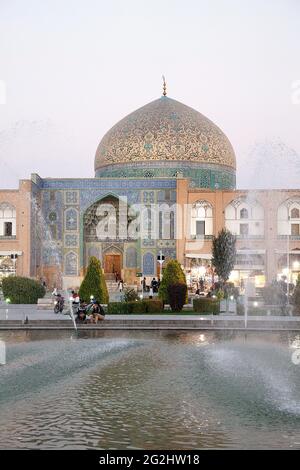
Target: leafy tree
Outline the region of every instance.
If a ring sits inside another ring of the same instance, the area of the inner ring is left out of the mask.
[[[214,266],[216,273],[221,281],[224,283],[228,280],[230,274],[234,267],[236,256],[236,238],[231,232],[226,229],[222,229],[219,233],[217,237],[213,237],[212,246],[212,265]]]
[[[90,259],[88,268],[85,276],[80,286],[79,292],[79,296],[83,301],[88,302],[90,301],[90,297],[92,296],[101,303],[108,303],[109,297],[105,279],[101,267],[101,263],[96,257],[92,256]]]
[[[168,291],[169,301],[171,308],[173,312],[180,312],[182,309],[185,303],[187,295],[187,285],[183,283],[175,283],[177,284],[172,284],[168,285]]]
[[[300,315],[300,275],[298,275],[297,282],[292,296],[293,312],[294,315]]]
[[[180,264],[177,260],[173,260],[169,260],[163,272],[163,277],[160,285],[158,294],[160,299],[165,303],[170,303],[168,289],[168,285],[180,283],[186,285],[186,278]],[[186,303],[187,301],[187,294],[186,296]]]
[[[263,288],[262,293],[263,298],[266,305],[281,305],[279,306],[285,305],[287,301],[286,293],[286,286],[284,282],[279,282],[275,280],[268,284]]]
[[[10,302],[14,304],[36,304],[39,298],[43,298],[45,295],[45,288],[37,281],[29,278],[17,276],[9,276],[11,277],[4,278],[2,282],[2,287],[4,298],[9,298]]]

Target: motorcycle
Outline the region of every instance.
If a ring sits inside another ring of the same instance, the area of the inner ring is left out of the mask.
[[[62,313],[64,308],[64,298],[60,296],[57,296],[55,301],[54,302],[54,312],[55,314]]]

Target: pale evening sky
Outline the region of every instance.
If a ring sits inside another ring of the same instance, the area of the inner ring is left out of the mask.
[[[44,177],[93,177],[93,160],[98,143],[109,128],[127,114],[161,95],[162,90],[161,75],[166,75],[169,96],[195,108],[215,122],[226,133],[236,152],[238,164],[238,187],[300,187],[300,0],[290,0],[120,0],[0,0],[0,188],[16,188],[20,178],[29,178],[34,171]]]

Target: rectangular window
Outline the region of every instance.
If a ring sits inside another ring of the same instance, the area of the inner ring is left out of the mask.
[[[249,233],[249,225],[247,224],[240,224],[240,235],[248,235]]]
[[[159,239],[162,239],[163,237],[163,222],[162,211],[160,211],[159,214]]]
[[[12,236],[12,222],[5,222],[4,225],[4,236],[9,237],[7,236]]]
[[[55,202],[55,191],[50,191],[50,202],[53,203]]]
[[[170,214],[170,239],[174,239],[175,237],[175,216],[174,211],[171,211]]]
[[[165,201],[165,191],[162,190],[158,192],[158,202],[162,202]]]
[[[55,225],[50,225],[50,230],[51,238],[52,240],[56,240],[57,238],[57,226]]]
[[[291,224],[291,235],[294,236],[299,236],[299,224]]]
[[[204,236],[205,234],[205,221],[196,221],[196,234],[197,238],[199,236]]]

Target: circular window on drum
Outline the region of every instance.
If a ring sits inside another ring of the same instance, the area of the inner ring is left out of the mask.
[[[50,212],[48,216],[49,220],[49,221],[53,223],[57,221],[57,216],[56,212],[52,211],[53,212]]]

